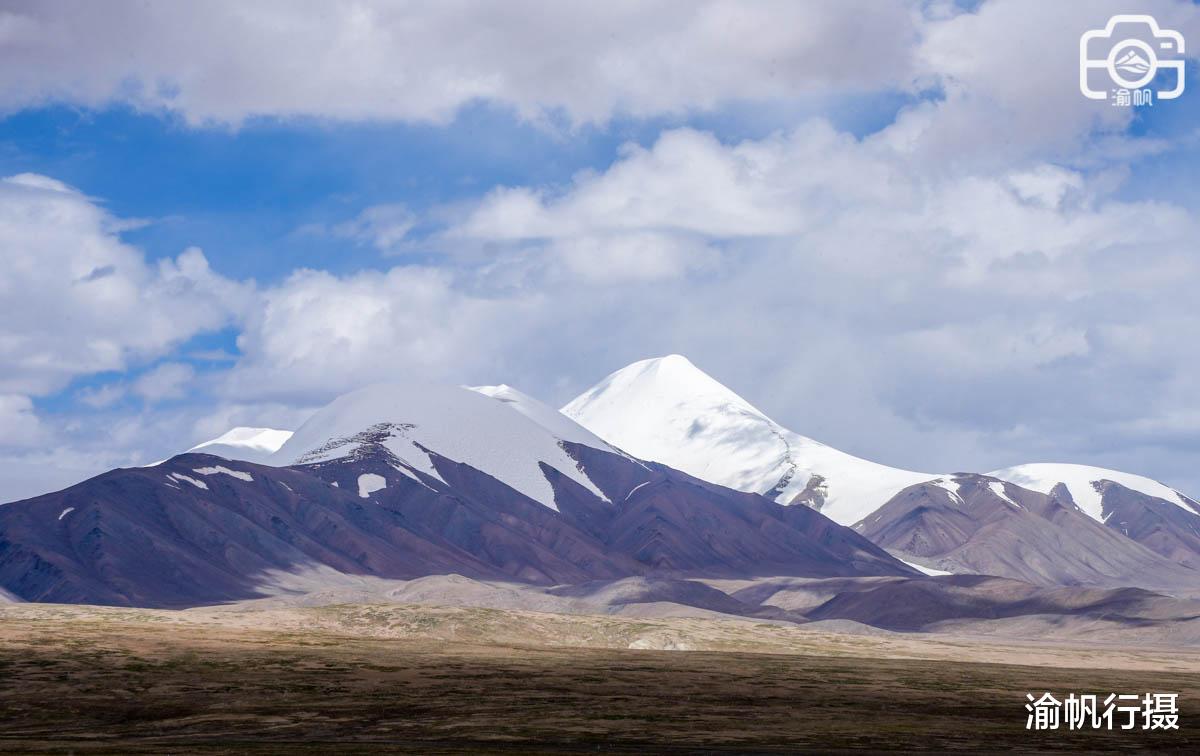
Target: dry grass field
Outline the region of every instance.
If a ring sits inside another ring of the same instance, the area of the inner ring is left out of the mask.
[[[742,621],[572,616],[466,608],[359,605],[269,610],[210,608],[179,612],[13,604],[0,609],[0,752],[136,753],[141,752],[502,752],[763,752],[905,749],[934,751],[1131,750],[1200,751],[1200,655],[1186,651],[1006,644],[981,639],[902,635],[853,635]],[[1182,730],[1174,732],[1031,733],[1025,730],[1025,692],[1179,692]]]

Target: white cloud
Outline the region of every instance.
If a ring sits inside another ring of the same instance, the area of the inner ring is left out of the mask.
[[[886,134],[858,141],[815,119],[788,133],[726,146],[709,135],[687,130],[665,132],[652,148],[627,147],[621,159],[603,173],[582,175],[564,191],[549,193],[529,188],[506,188],[492,193],[444,236],[448,244],[471,243],[489,248],[522,247],[569,259],[581,247],[591,259],[608,261],[610,269],[625,269],[654,279],[662,269],[676,274],[689,268],[689,261],[712,267],[705,253],[718,243],[753,242],[791,243],[796,255],[810,255],[827,246],[830,267],[859,275],[901,275],[917,262],[936,265],[937,283],[977,283],[986,278],[996,287],[1028,288],[1028,277],[1006,277],[995,268],[1023,255],[1055,260],[1105,249],[1179,242],[1195,225],[1185,211],[1169,206],[1111,202],[1079,172],[1040,162],[994,174],[929,171],[892,146]],[[653,254],[624,254],[629,239],[640,239]]]
[[[493,357],[527,334],[531,324],[529,316],[539,308],[535,297],[472,294],[450,271],[417,267],[397,267],[385,273],[363,272],[344,277],[311,270],[300,270],[279,286],[263,292],[262,305],[249,318],[237,344],[244,355],[229,377],[225,391],[236,398],[283,397],[303,401],[406,375],[451,378]]]
[[[610,3],[480,2],[402,3],[363,0],[335,5],[265,0],[248,5],[232,0],[164,5],[122,0],[102,4],[61,0],[11,5],[0,19],[0,95],[0,111],[60,101],[94,108],[116,103],[180,113],[192,123],[237,123],[254,116],[447,122],[462,106],[483,100],[513,109],[525,119],[596,123],[624,113],[638,117],[688,113],[744,102],[796,103],[820,97],[889,90],[940,91],[943,99],[914,106],[890,132],[893,139],[927,159],[1000,164],[1011,158],[1041,154],[1064,160],[1097,131],[1121,131],[1131,118],[1129,110],[1101,107],[1079,95],[1077,85],[1078,36],[1118,12],[1131,12],[1128,2],[1049,3],[1032,0],[990,0],[967,14],[948,3],[895,0],[846,0],[820,3],[650,0]],[[1200,10],[1181,0],[1139,0],[1135,8],[1192,37],[1200,36]]]
[[[1030,171],[1013,173],[1008,176],[1009,183],[1019,196],[1026,201],[1036,202],[1051,209],[1060,208],[1063,202],[1071,193],[1080,191],[1083,186],[1082,176],[1077,172],[1050,165],[1040,165]]]
[[[4,317],[0,322],[0,391],[39,395],[61,389],[73,377],[104,371],[124,370],[132,360],[159,356],[195,333],[225,326],[250,302],[251,289],[213,273],[200,249],[188,249],[174,259],[148,263],[140,251],[121,242],[113,230],[120,223],[89,198],[61,182],[43,176],[24,174],[0,180],[0,251],[6,264],[0,270],[0,298],[4,303]]]
[[[253,115],[446,120],[463,104],[489,99],[534,119],[562,110],[574,121],[604,121],[616,112],[644,115],[687,111],[731,101],[796,98],[818,92],[874,89],[904,82],[920,16],[910,3],[872,0],[804,4],[780,1],[749,4],[720,0],[697,3],[670,0],[608,3],[478,2],[401,3],[387,2],[322,3],[216,0],[197,5],[118,2],[39,2],[10,6],[0,19],[0,36],[13,41],[0,47],[0,108],[13,109],[58,100],[94,107],[117,101],[177,111],[192,121],[238,122]]]
[[[720,258],[719,251],[710,247],[702,240],[676,234],[666,234],[650,231],[633,231],[604,235],[582,235],[560,239],[541,251],[558,273],[555,278],[567,278],[607,285],[629,282],[647,282],[681,277],[687,273],[718,266]]]
[[[500,240],[543,238],[560,239],[601,232],[641,231],[684,232],[723,237],[758,237],[800,232],[828,203],[855,200],[868,203],[888,190],[889,166],[858,147],[855,138],[839,133],[823,121],[816,120],[790,134],[725,147],[710,134],[682,128],[662,133],[652,149],[626,144],[618,161],[603,173],[580,175],[565,193],[554,194],[525,188],[506,188],[495,191],[450,237]]]
[[[35,412],[31,399],[26,396],[10,394],[0,394],[0,426],[3,430],[0,434],[0,448],[23,448],[32,447],[44,442],[46,438],[46,432]]]
[[[1166,28],[1182,29],[1187,37],[1200,39],[1200,8],[1178,0],[1140,0],[1132,5],[1124,0],[1078,3],[1031,0],[994,0],[982,3],[975,13],[953,13],[939,20],[931,14],[915,54],[915,87],[933,83],[940,87],[945,98],[914,107],[888,130],[896,145],[910,150],[917,158],[953,165],[986,165],[997,170],[1006,163],[1038,156],[1054,160],[1107,158],[1091,147],[1096,134],[1122,132],[1134,117],[1131,109],[1111,107],[1083,97],[1079,91],[1078,64],[1080,34],[1089,29],[1102,28],[1111,15],[1122,13],[1150,13]]]
[[[195,376],[195,370],[187,363],[163,363],[141,375],[133,384],[133,391],[149,403],[182,398],[186,395]]]
[[[382,252],[396,251],[416,224],[416,217],[405,205],[392,203],[373,206],[366,208],[353,219],[334,225],[329,231],[335,236],[352,240],[360,244],[369,244]]]
[[[94,409],[101,409],[109,407],[122,399],[127,394],[127,389],[122,383],[113,383],[101,386],[91,387],[85,387],[76,393],[76,397],[84,404]]]

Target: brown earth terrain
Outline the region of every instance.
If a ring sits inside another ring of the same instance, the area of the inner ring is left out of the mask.
[[[938,751],[1123,750],[1192,751],[1200,750],[1200,652],[1184,649],[1012,642],[977,637],[891,633],[866,629],[852,634],[755,620],[577,615],[462,607],[375,605],[216,607],[178,611],[19,604],[0,607],[0,751],[7,752],[468,752],[785,752],[797,750],[890,749]],[[1055,692],[1179,693],[1180,731],[1026,732],[1025,693]]]

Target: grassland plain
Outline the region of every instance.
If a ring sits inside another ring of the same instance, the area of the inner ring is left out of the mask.
[[[423,752],[786,752],[795,750],[894,749],[926,751],[1133,750],[1200,751],[1200,654],[1188,650],[1006,643],[977,638],[889,634],[854,635],[748,621],[575,616],[456,607],[354,605],[266,610],[214,607],[180,612],[17,604],[0,608],[0,752]],[[1031,733],[1025,730],[1025,692],[1179,693],[1181,730]]]

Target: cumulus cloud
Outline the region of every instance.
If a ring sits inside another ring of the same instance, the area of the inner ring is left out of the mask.
[[[338,3],[217,1],[194,5],[141,3],[131,0],[100,4],[62,0],[9,3],[0,20],[0,35],[19,43],[0,46],[0,107],[10,110],[57,100],[93,107],[115,102],[179,112],[192,121],[238,122],[253,115],[445,121],[465,104],[482,99],[498,103],[533,119],[560,112],[575,122],[605,121],[615,113],[650,115],[704,108],[735,100],[791,99],[820,92],[875,89],[902,82],[909,68],[919,15],[912,3],[872,0],[804,4],[780,1],[745,4],[728,0],[589,3],[369,2]]]
[[[39,395],[59,390],[75,376],[126,369],[131,360],[153,358],[199,332],[229,324],[250,302],[250,287],[229,280],[212,271],[200,249],[187,249],[176,258],[150,263],[139,250],[122,242],[114,229],[121,225],[95,201],[63,183],[41,175],[23,174],[0,180],[0,250],[6,263],[0,270],[0,298],[4,303],[4,318],[0,322],[0,391]]]
[[[237,343],[244,356],[229,377],[225,390],[232,396],[308,400],[372,383],[415,375],[443,379],[464,373],[522,338],[539,303],[536,296],[508,296],[473,293],[451,271],[421,267],[397,267],[385,272],[363,272],[343,277],[312,270],[298,271],[278,286],[263,292],[261,306],[251,314]]]
[[[97,108],[115,103],[180,113],[192,123],[239,123],[248,118],[307,116],[347,120],[388,119],[446,122],[463,106],[481,100],[513,109],[523,118],[597,124],[617,115],[648,116],[688,113],[738,102],[800,102],[809,97],[883,91],[940,92],[939,99],[911,108],[892,133],[898,144],[940,160],[1001,162],[1016,155],[1075,153],[1093,132],[1120,132],[1132,116],[1126,109],[1098,108],[1077,94],[1077,43],[1081,32],[1131,8],[1118,0],[1084,4],[992,0],[967,13],[950,3],[895,0],[847,0],[823,3],[654,0],[597,4],[559,4],[521,0],[501,4],[455,0],[439,3],[378,2],[326,3],[216,0],[199,5],[27,0],[8,4],[0,20],[0,61],[0,109],[13,110],[57,101]],[[1200,31],[1200,10],[1181,0],[1140,0],[1137,9],[1194,38]]]
[[[0,448],[23,448],[33,446],[44,442],[46,434],[40,420],[35,413],[32,401],[29,397],[11,394],[0,394],[0,427],[3,431],[0,435]]]

